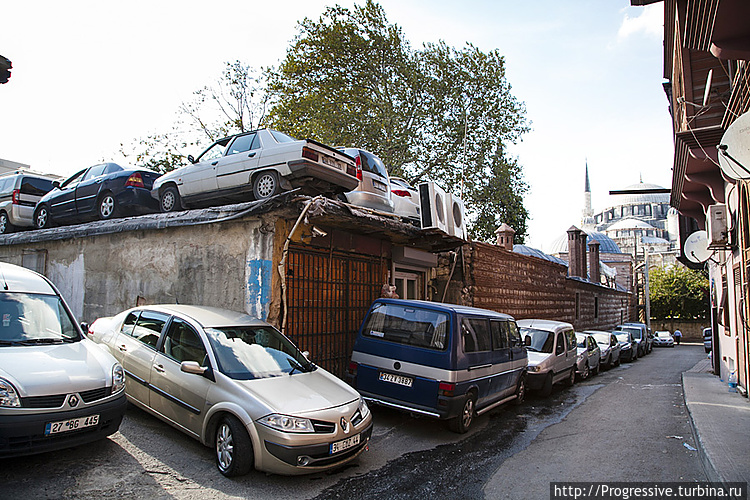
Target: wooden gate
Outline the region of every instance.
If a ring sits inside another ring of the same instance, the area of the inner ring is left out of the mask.
[[[309,351],[311,360],[332,373],[343,378],[348,365],[357,331],[372,301],[380,296],[380,291],[387,278],[387,261],[373,256],[291,245],[287,258],[286,278],[287,288],[287,335],[304,351]]]

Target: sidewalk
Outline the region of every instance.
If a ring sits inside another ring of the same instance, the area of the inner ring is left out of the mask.
[[[712,374],[709,360],[701,361],[689,371],[683,373],[682,378],[684,397],[694,431],[698,450],[709,480],[721,482],[750,482],[750,415],[750,402],[738,393],[729,393],[727,383],[720,380],[718,376]]]

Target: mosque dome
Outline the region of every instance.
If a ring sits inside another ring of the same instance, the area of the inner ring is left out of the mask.
[[[656,229],[655,227],[641,220],[633,218],[627,218],[619,221],[613,224],[607,228],[607,232],[621,230],[629,230],[633,229],[650,230]]]
[[[602,232],[588,230],[584,229],[583,231],[587,234],[587,239],[586,244],[588,245],[593,239],[599,242],[600,246],[600,253],[623,253],[615,241]],[[553,241],[549,253],[555,255],[553,254],[568,253],[568,234],[565,233]]]
[[[629,205],[647,203],[670,203],[670,193],[649,193],[648,191],[657,189],[662,190],[666,189],[661,186],[654,184],[640,182],[623,188],[622,191],[632,191],[632,194],[622,194],[612,195],[611,198],[613,205]]]

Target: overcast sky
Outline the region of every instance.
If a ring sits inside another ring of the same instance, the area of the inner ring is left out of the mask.
[[[192,92],[216,81],[226,61],[241,60],[257,68],[277,64],[284,56],[301,18],[317,18],[331,2],[312,0],[264,2],[242,0],[105,2],[73,1],[7,2],[3,4],[0,53],[14,62],[10,83],[0,86],[0,158],[31,165],[32,169],[66,176],[105,159],[120,162],[119,146],[151,133],[169,131],[181,102],[191,100]],[[583,206],[584,166],[588,161],[595,212],[609,206],[608,192],[642,181],[671,187],[672,129],[662,85],[662,3],[649,7],[630,7],[630,0],[561,2],[557,0],[509,1],[381,0],[389,22],[400,25],[413,47],[442,40],[459,49],[469,42],[486,52],[497,48],[506,58],[507,77],[517,98],[525,102],[532,129],[512,151],[522,165],[531,191],[524,201],[531,214],[528,243],[543,250],[570,226],[579,223]],[[339,5],[350,7],[356,2],[340,0]]]

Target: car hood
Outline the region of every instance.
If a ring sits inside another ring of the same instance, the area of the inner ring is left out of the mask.
[[[611,348],[612,347],[608,345],[598,344],[601,354],[605,354],[608,353]]]
[[[552,356],[550,353],[543,353],[528,351],[528,365],[539,365]]]
[[[357,400],[360,396],[354,389],[319,367],[312,372],[289,375],[245,381],[236,381],[273,411],[282,414],[300,416],[308,413],[340,406]]]
[[[10,381],[22,397],[28,397],[59,394],[65,394],[100,388],[110,384],[112,366],[117,362],[112,356],[88,340],[82,340],[76,343],[36,346],[0,347],[0,376]]]

